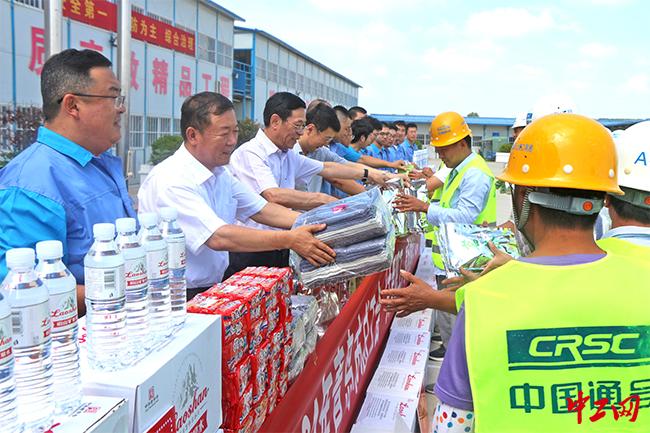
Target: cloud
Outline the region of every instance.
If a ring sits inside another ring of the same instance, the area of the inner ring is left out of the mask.
[[[504,48],[489,41],[480,41],[475,43],[465,42],[460,42],[440,48],[434,47],[427,49],[422,58],[425,67],[432,72],[442,72],[451,73],[455,75],[468,75],[473,76],[489,70],[500,61],[503,56]]]
[[[584,56],[597,59],[601,59],[609,57],[616,53],[617,49],[614,45],[595,42],[591,43],[585,44],[580,47],[580,53]]]
[[[650,76],[647,74],[637,74],[632,76],[623,84],[623,88],[628,91],[635,93],[648,93],[650,90]]]
[[[467,33],[483,38],[493,39],[496,38],[510,38],[517,37],[532,33],[546,31],[552,29],[556,24],[555,20],[550,11],[551,10],[541,10],[536,14],[527,9],[523,8],[498,8],[491,10],[478,12],[470,16],[465,25]]]

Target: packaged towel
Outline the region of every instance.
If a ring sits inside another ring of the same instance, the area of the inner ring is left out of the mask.
[[[378,188],[372,188],[371,190],[330,203],[320,206],[302,214],[296,219],[293,228],[306,225],[326,223],[327,227],[323,231],[319,232],[314,236],[333,247],[350,245],[386,234],[390,228],[390,210],[382,199]]]
[[[443,262],[448,276],[459,276],[461,267],[473,272],[481,272],[494,256],[488,245],[490,241],[499,249],[516,258],[520,256],[514,234],[509,229],[484,227],[476,225],[453,223],[445,223],[440,226],[438,237]]]

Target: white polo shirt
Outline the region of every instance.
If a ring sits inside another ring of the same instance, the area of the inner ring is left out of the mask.
[[[176,208],[178,212],[178,223],[186,235],[187,257],[187,268],[186,272],[188,288],[206,287],[222,280],[223,274],[229,263],[228,252],[211,250],[205,243],[215,231],[224,225],[233,224],[238,220],[243,221],[261,211],[267,202],[244,186],[223,167],[218,167],[211,171],[190,154],[183,143],[174,154],[154,167],[141,186],[138,195],[139,212],[157,212],[158,208],[168,206]]]
[[[267,136],[261,128],[254,138],[238,147],[232,154],[229,167],[232,174],[240,181],[258,194],[270,188],[280,188],[295,189],[296,181],[308,183],[313,176],[321,172],[324,167],[323,163],[311,159],[291,150],[285,152],[280,150]],[[257,223],[249,219],[245,223],[247,227],[262,229],[278,229]]]

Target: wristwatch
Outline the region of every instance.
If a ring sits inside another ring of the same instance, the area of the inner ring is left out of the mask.
[[[367,183],[368,179],[369,171],[366,167],[364,170],[363,177],[362,176],[361,180],[363,183]]]

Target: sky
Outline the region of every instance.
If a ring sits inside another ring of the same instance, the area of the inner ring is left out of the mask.
[[[484,117],[514,117],[521,112],[534,111],[548,104],[566,107],[578,113],[599,118],[650,118],[650,3],[646,0],[482,1],[444,0],[214,0],[219,4],[244,18],[247,22],[235,24],[264,30],[361,85],[358,102],[372,113],[427,115],[453,110],[465,115],[473,111]]]

